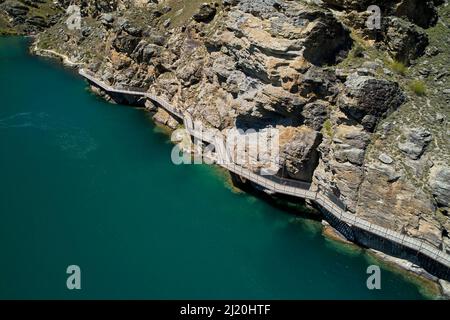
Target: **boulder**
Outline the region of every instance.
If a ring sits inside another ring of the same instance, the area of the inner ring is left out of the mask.
[[[225,86],[228,92],[232,93],[234,95],[247,95],[255,91],[258,86],[258,82],[251,78],[246,76],[243,72],[235,70],[230,73],[226,81],[226,85]]]
[[[278,12],[286,10],[286,3],[280,0],[228,0],[227,3],[238,5],[239,10],[249,13],[259,18],[267,19],[271,17],[276,16]]]
[[[321,143],[322,137],[320,133],[307,127],[300,127],[298,132],[289,143],[283,146],[282,152],[282,156],[284,159],[285,173],[291,178],[306,181],[311,181],[313,173],[318,163],[319,155],[317,149],[318,145]]]
[[[289,117],[293,115],[299,116],[301,112],[302,108],[305,104],[304,99],[294,94],[292,94],[284,90],[280,87],[276,87],[271,85],[266,85],[259,91],[255,97],[255,101],[256,107],[267,111],[272,112],[285,117]]]
[[[407,129],[406,133],[404,134],[405,138],[404,140],[398,143],[398,148],[411,159],[415,160],[419,159],[432,139],[432,136],[430,132],[422,128],[414,128],[412,129]]]
[[[193,19],[198,22],[204,22],[206,23],[212,21],[215,16],[217,11],[215,7],[214,3],[202,3],[198,11],[193,15]]]
[[[393,15],[407,19],[413,23],[423,28],[427,28],[435,25],[438,19],[438,15],[436,5],[442,4],[444,0],[385,0],[376,2],[372,0],[321,0],[330,7],[350,12],[354,10],[361,12],[366,11],[369,6],[376,5],[380,7],[382,16]]]
[[[350,31],[330,13],[304,11],[301,13],[299,18],[314,18],[315,23],[303,43],[305,47],[303,53],[303,55],[307,60],[316,65],[331,64],[338,62],[339,58],[343,58],[351,48],[352,44],[352,40],[350,36]]]
[[[142,61],[145,62],[149,62],[151,58],[157,55],[163,49],[159,46],[154,44],[149,44],[143,49],[142,54]]]
[[[370,76],[361,76],[355,73],[348,77],[343,91],[338,98],[338,105],[343,112],[353,119],[363,124],[369,130],[373,130],[376,124],[380,119],[398,108],[406,99],[405,95],[396,82],[380,79]]]
[[[378,158],[382,163],[387,164],[392,164],[394,160],[388,155],[384,153],[381,153],[378,157]]]
[[[346,146],[341,149],[335,151],[335,159],[339,162],[345,162],[347,161],[353,164],[358,165],[362,165],[364,161],[364,157],[365,151],[360,149],[348,147]]]
[[[189,61],[181,66],[176,70],[176,76],[184,86],[190,86],[195,84],[199,82],[202,76],[203,70],[204,61],[195,57]]]
[[[141,37],[143,32],[142,28],[134,25],[132,25],[129,23],[125,23],[122,27],[123,30],[130,35],[137,37]]]
[[[167,126],[172,129],[176,129],[176,128],[178,125],[178,123],[168,112],[161,108],[158,108],[158,110],[153,116],[153,120],[154,120],[159,123]]]
[[[162,47],[159,46],[155,44],[149,44],[145,41],[140,41],[139,43],[134,50],[132,56],[132,58],[136,60],[137,62],[149,64],[150,63],[152,58],[156,56],[159,56],[162,51]]]
[[[125,53],[127,54],[131,54],[137,46],[140,41],[140,38],[130,35],[123,33],[122,33],[117,36],[113,42],[113,45],[115,49],[119,52]]]
[[[100,18],[100,22],[104,25],[109,27],[112,26],[113,22],[114,22],[115,18],[112,13],[103,13]]]
[[[394,17],[388,17],[383,25],[384,27],[382,33],[384,43],[387,49],[393,58],[408,65],[415,59],[423,55],[429,43],[427,34],[422,30],[412,23],[402,19]]]
[[[395,7],[395,15],[399,17],[403,17],[407,19],[417,25],[423,28],[428,28],[433,26],[437,24],[438,18],[438,13],[433,0],[403,0]]]
[[[429,184],[432,190],[433,195],[440,206],[450,207],[450,167],[442,165],[436,165],[431,168],[429,178]]]
[[[354,165],[361,166],[364,161],[365,150],[370,140],[369,134],[360,128],[345,125],[341,125],[336,128],[335,135],[333,139],[334,145],[334,156],[337,161],[341,163],[348,162]]]
[[[314,102],[306,104],[303,108],[302,113],[301,113],[304,119],[304,124],[318,131],[322,129],[323,124],[329,116],[329,112],[330,108],[329,104],[323,101],[319,100]]]

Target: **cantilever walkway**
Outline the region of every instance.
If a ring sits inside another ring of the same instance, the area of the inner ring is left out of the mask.
[[[177,117],[184,120],[183,114],[171,105],[165,101],[156,96],[147,93],[145,89],[139,88],[118,88],[112,87],[106,83],[96,78],[94,73],[88,70],[83,69],[79,69],[79,74],[87,79],[107,92],[116,93],[135,96],[142,96],[147,98],[155,102],[164,108],[168,112]]]
[[[333,215],[334,217],[350,226],[354,226],[375,235],[411,249],[424,255],[440,263],[450,269],[450,256],[444,252],[423,241],[401,234],[397,232],[371,223],[354,215],[343,209],[344,205],[333,202],[329,196],[320,191],[312,191],[306,186],[296,185],[294,186],[281,178],[275,180],[255,173],[243,167],[236,164],[218,163],[217,164],[236,174],[269,190],[278,193],[292,196],[313,201]],[[183,113],[167,102],[140,89],[114,88],[95,77],[95,74],[85,69],[80,69],[78,73],[93,83],[108,92],[139,96],[145,97],[157,103],[168,112],[183,120],[186,130],[194,137],[213,144],[215,143],[214,139],[207,138],[202,132],[198,132],[193,128],[191,116],[185,112]]]

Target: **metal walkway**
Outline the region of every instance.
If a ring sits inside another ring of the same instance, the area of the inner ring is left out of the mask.
[[[241,166],[218,161],[217,164],[232,172],[253,182],[275,193],[283,194],[313,201],[333,215],[338,220],[345,223],[350,226],[354,226],[375,235],[411,249],[422,254],[443,265],[450,269],[450,256],[444,252],[425,242],[377,225],[371,223],[343,209],[346,206],[339,200],[333,199],[322,191],[311,191],[308,184],[292,184],[291,180],[278,177],[263,176],[255,173]],[[204,132],[199,132],[194,129],[192,118],[188,113],[179,111],[169,103],[140,89],[115,88],[96,78],[94,74],[88,70],[80,69],[79,74],[104,90],[108,92],[139,96],[143,96],[155,102],[171,114],[183,120],[186,129],[190,135],[196,138],[212,144],[218,147],[218,143],[214,138],[204,134]]]

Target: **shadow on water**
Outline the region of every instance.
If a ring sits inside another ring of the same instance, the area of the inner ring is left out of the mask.
[[[295,197],[287,195],[281,194],[269,194],[257,187],[252,183],[248,182],[244,183],[240,182],[238,178],[232,173],[229,173],[231,177],[230,182],[234,187],[239,189],[246,193],[266,202],[267,204],[276,209],[281,210],[292,215],[315,221],[321,221],[322,215],[316,210],[307,204],[305,200]]]

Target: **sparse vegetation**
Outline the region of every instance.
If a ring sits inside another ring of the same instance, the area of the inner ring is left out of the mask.
[[[0,13],[0,35],[8,35],[15,34],[14,30],[9,26],[9,24],[4,16]]]
[[[408,69],[408,68],[404,63],[394,60],[393,61],[389,61],[388,64],[389,68],[395,72],[396,73],[401,75],[405,75]]]
[[[331,122],[328,118],[324,123],[323,126],[323,130],[322,128],[323,133],[327,135],[327,136],[331,138],[333,135],[333,130]]]
[[[413,80],[409,83],[409,87],[416,95],[421,96],[427,95],[426,94],[426,85],[423,81],[419,80]]]
[[[351,54],[354,58],[359,58],[364,57],[364,54],[365,50],[361,45],[357,44],[356,44],[354,48],[352,49]]]
[[[160,4],[161,9],[165,6],[170,6],[171,10],[163,16],[161,20],[164,21],[169,18],[171,25],[175,27],[180,26],[185,24],[192,19],[193,14],[197,11],[201,4],[206,3],[221,3],[216,0],[195,0],[185,1],[169,0],[168,2],[164,2]]]

